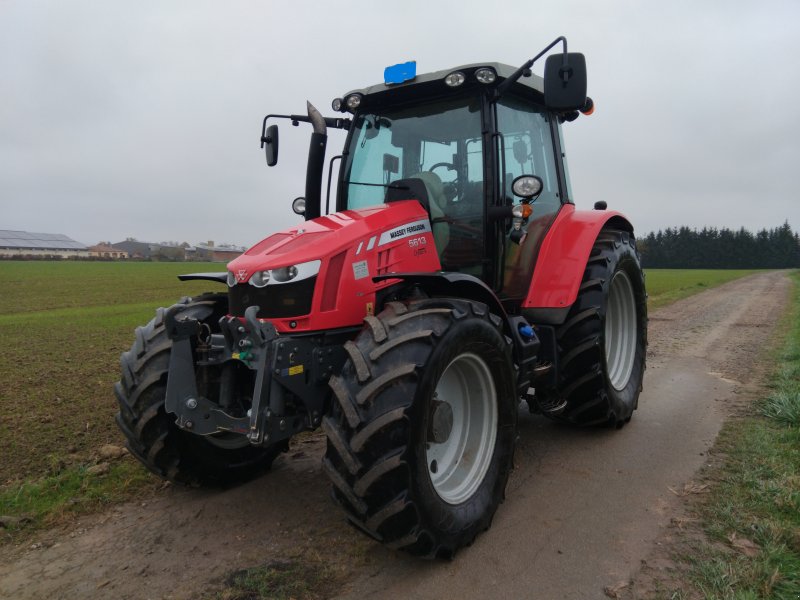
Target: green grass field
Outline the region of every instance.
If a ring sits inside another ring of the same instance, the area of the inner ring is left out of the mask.
[[[116,411],[112,388],[118,377],[120,354],[131,346],[135,327],[148,321],[158,306],[169,305],[182,296],[222,287],[210,282],[179,282],[175,276],[180,273],[224,270],[224,265],[196,263],[31,262],[0,262],[0,277],[4,283],[0,308],[0,397],[0,485],[51,474],[64,464],[86,461],[93,450],[106,443],[122,444],[112,420]]]
[[[0,514],[33,514],[35,522],[68,506],[72,512],[92,509],[99,504],[124,498],[124,492],[150,479],[132,458],[114,465],[110,476],[117,482],[116,486],[88,477],[86,469],[97,461],[97,451],[105,444],[124,444],[113,419],[117,408],[112,388],[119,375],[119,355],[133,343],[135,327],[151,319],[157,306],[170,306],[178,297],[225,288],[212,282],[179,282],[176,274],[225,270],[224,264],[182,263],[62,262],[0,262],[0,277],[4,284],[0,302],[0,457]],[[650,271],[646,274],[651,306],[658,306],[748,273],[743,271]]]

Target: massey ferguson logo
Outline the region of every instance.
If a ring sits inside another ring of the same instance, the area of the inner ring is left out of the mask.
[[[424,224],[412,224],[412,225],[389,232],[390,238],[393,239],[405,237],[409,234],[419,232],[423,232],[427,229]]]
[[[415,235],[427,233],[431,231],[431,227],[428,220],[424,219],[397,227],[391,230],[383,232],[380,237],[378,245],[381,246],[391,242],[406,238]]]
[[[240,269],[236,274],[237,281],[242,282],[246,281],[247,274],[247,270],[243,269]]]

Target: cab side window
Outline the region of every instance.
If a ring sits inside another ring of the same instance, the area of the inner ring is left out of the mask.
[[[535,175],[541,178],[544,191],[532,202],[533,214],[521,225],[523,236],[516,241],[507,236],[504,245],[503,279],[501,292],[505,297],[516,298],[524,297],[529,287],[537,255],[543,239],[561,206],[561,198],[556,167],[550,121],[552,116],[528,102],[511,97],[501,99],[496,110],[498,129],[500,134],[497,147],[501,196],[506,204],[518,204],[520,199],[513,196],[511,188],[513,180],[520,175]]]
[[[560,205],[560,198],[558,182],[553,153],[553,142],[548,114],[527,103],[512,97],[501,99],[497,106],[498,129],[502,134],[500,153],[500,168],[505,170],[504,193],[512,199],[511,186],[514,179],[521,175],[538,175],[544,183],[544,188],[535,205]]]

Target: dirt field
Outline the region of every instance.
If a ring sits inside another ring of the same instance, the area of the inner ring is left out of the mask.
[[[278,462],[271,474],[246,486],[220,493],[166,488],[155,495],[84,520],[68,529],[43,532],[18,547],[5,547],[0,562],[0,598],[195,598],[216,590],[232,570],[293,558],[331,565],[336,585],[324,591],[325,596],[403,598],[483,597],[602,598],[605,590],[637,577],[643,559],[653,556],[672,518],[682,512],[680,492],[707,460],[706,453],[724,420],[756,387],[759,370],[755,365],[786,302],[789,282],[782,272],[757,274],[699,294],[652,314],[645,390],[632,423],[621,431],[571,429],[523,412],[520,416],[520,442],[506,501],[499,509],[492,528],[449,563],[420,561],[386,550],[347,527],[328,495],[328,486],[319,465],[324,443],[318,435],[303,440]]]

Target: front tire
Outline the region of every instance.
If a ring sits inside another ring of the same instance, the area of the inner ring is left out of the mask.
[[[121,355],[121,378],[114,388],[120,410],[116,416],[117,423],[125,437],[128,450],[153,473],[172,482],[190,486],[226,486],[246,481],[265,472],[282,449],[277,445],[269,447],[252,447],[243,436],[232,434],[200,436],[182,430],[175,424],[175,416],[166,412],[164,405],[169,361],[172,343],[166,332],[164,321],[167,309],[159,308],[155,317],[147,325],[137,328],[135,341],[131,349]],[[205,294],[194,299],[184,298],[177,305],[187,314],[200,320],[211,329],[215,327],[217,321],[227,310],[227,296],[220,294]]]
[[[502,498],[512,464],[517,417],[510,346],[502,332],[500,320],[482,304],[452,299],[431,299],[408,303],[392,302],[376,317],[367,317],[365,329],[345,347],[350,357],[341,374],[330,379],[335,400],[332,415],[323,421],[328,440],[324,468],[333,483],[333,495],[348,513],[348,519],[367,534],[393,548],[428,557],[451,557],[488,527]]]
[[[579,425],[609,425],[619,428],[629,421],[637,406],[645,368],[647,336],[647,315],[644,279],[633,236],[625,231],[606,229],[600,233],[592,249],[577,297],[564,323],[556,330],[559,358],[558,384],[554,389],[543,390],[540,405],[544,414],[556,420]]]

